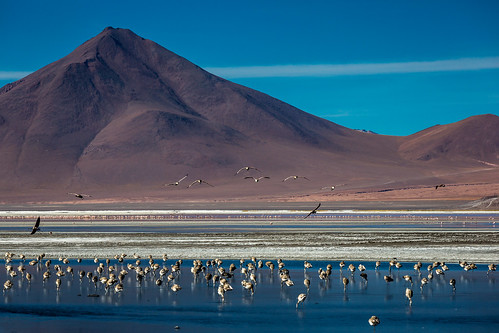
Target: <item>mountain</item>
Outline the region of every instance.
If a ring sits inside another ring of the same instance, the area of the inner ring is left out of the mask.
[[[44,67],[29,76],[0,88],[0,194],[2,198],[14,197],[21,201],[34,197],[55,200],[67,198],[66,192],[87,191],[103,198],[136,196],[171,198],[225,198],[265,196],[272,197],[304,192],[332,184],[343,184],[347,187],[377,186],[385,183],[434,182],[434,171],[423,164],[443,158],[453,160],[459,157],[467,168],[478,160],[495,163],[497,159],[497,126],[488,127],[475,141],[466,139],[475,126],[447,125],[439,132],[434,128],[403,138],[358,132],[309,114],[265,94],[217,77],[157,44],[138,36],[129,30],[109,27],[65,57]],[[233,173],[244,165],[256,165],[270,181],[257,187]],[[214,188],[199,186],[194,190],[167,190],[163,184],[177,180],[187,173],[186,185],[200,178],[215,184]],[[437,137],[441,142],[459,137],[443,151],[438,144],[433,148],[427,141]],[[281,180],[292,174],[305,175],[310,181],[290,183]],[[488,138],[488,132],[492,139],[480,157],[473,148]],[[444,163],[436,168],[446,169]],[[461,143],[469,145],[465,150]]]
[[[499,165],[499,117],[487,113],[486,115],[474,116],[452,124],[444,125],[437,125],[406,137],[400,146],[399,150],[403,156],[411,160],[427,161],[438,160],[442,160],[458,162],[465,162],[476,161],[488,164]]]

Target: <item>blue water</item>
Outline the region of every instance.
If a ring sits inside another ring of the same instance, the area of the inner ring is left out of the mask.
[[[195,278],[190,271],[193,262],[185,260],[175,282],[183,287],[176,295],[165,283],[158,287],[154,282],[159,276],[159,270],[155,277],[150,273],[140,285],[136,280],[134,272],[130,272],[124,280],[124,292],[115,293],[113,288],[106,293],[102,284],[98,283],[97,288],[85,277],[81,282],[77,275],[78,270],[94,271],[97,265],[88,259],[79,264],[73,259],[68,265],[74,268],[75,277],[67,273],[63,276],[60,290],[56,291],[54,264],[59,264],[65,270],[67,265],[52,259],[52,275],[48,281],[42,283],[42,275],[46,270],[45,266],[24,266],[34,276],[30,284],[20,274],[12,279],[14,286],[0,297],[0,332],[64,332],[131,332],[136,331],[203,332],[373,332],[367,321],[373,315],[379,316],[381,322],[375,332],[442,332],[499,331],[499,295],[498,272],[487,273],[486,265],[479,265],[477,270],[465,272],[458,264],[447,264],[450,269],[442,276],[437,275],[420,291],[420,279],[428,274],[426,268],[429,263],[424,263],[420,276],[413,268],[413,263],[403,263],[401,270],[392,269],[393,282],[387,284],[382,277],[389,274],[389,263],[383,262],[380,271],[374,271],[374,263],[363,262],[367,269],[368,283],[361,278],[357,269],[353,275],[345,268],[340,272],[338,262],[312,261],[313,267],[305,272],[301,261],[284,261],[295,286],[281,286],[276,261],[271,259],[277,267],[272,274],[267,267],[256,270],[257,283],[254,296],[242,288],[239,261],[224,261],[222,266],[227,269],[232,262],[237,268],[233,278],[228,280],[234,290],[225,294],[225,301],[221,300],[211,282],[207,285],[202,272]],[[296,309],[297,294],[307,292],[303,282],[304,276],[311,280],[311,287],[306,301]],[[332,274],[327,281],[319,280],[317,269],[326,269],[326,264],[333,264]],[[408,286],[414,291],[412,307],[404,294]],[[176,261],[155,259],[157,263],[169,267]],[[0,279],[2,283],[7,279],[5,269],[1,269]],[[350,281],[345,291],[341,280],[346,276]],[[402,278],[407,274],[413,278],[413,286]],[[456,279],[456,291],[448,284],[451,278]],[[20,261],[16,259],[11,264],[16,271]],[[112,259],[111,263],[120,271],[122,266]],[[358,267],[359,262],[345,262],[347,266],[351,263]],[[141,259],[143,269],[148,259]],[[100,297],[87,297],[97,293]],[[136,263],[130,259],[124,263]],[[213,274],[213,268],[207,270]]]

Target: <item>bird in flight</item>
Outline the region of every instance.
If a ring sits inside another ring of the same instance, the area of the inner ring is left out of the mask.
[[[310,215],[315,214],[316,214],[318,209],[321,205],[321,203],[319,203],[317,207],[310,212],[304,219],[308,218]]]
[[[240,173],[240,172],[244,170],[246,171],[250,171],[248,170],[253,169],[259,172],[261,172],[260,170],[255,167],[250,166],[246,166],[241,168],[234,174],[236,175]]]
[[[39,226],[40,224],[40,217],[38,217],[35,223],[35,224],[32,229],[31,234],[32,235],[36,233],[36,231],[40,230]]]
[[[328,189],[332,191],[335,189],[335,186],[328,186],[320,188],[323,190]]]
[[[440,185],[436,185],[435,188],[436,189],[438,189],[440,187],[445,187],[445,184],[438,184]]]
[[[178,186],[180,182],[184,180],[188,175],[187,173],[186,175],[182,177],[182,178],[175,182],[167,184],[164,185],[166,186]]]
[[[194,185],[196,184],[200,184],[204,183],[212,187],[214,187],[214,186],[201,179],[197,179],[199,180],[196,180],[189,185],[188,188],[189,188]]]
[[[263,179],[270,179],[270,177],[266,176],[259,177],[257,178],[250,176],[246,176],[248,177],[244,177],[244,179],[252,179],[256,182],[258,182]]]
[[[85,197],[91,197],[91,195],[79,193],[68,193],[69,195],[73,195],[78,198],[83,199]]]
[[[299,178],[303,178],[309,181],[309,179],[307,177],[294,175],[292,176],[290,176],[284,179],[283,182],[287,181],[287,180],[291,179],[295,180]]]

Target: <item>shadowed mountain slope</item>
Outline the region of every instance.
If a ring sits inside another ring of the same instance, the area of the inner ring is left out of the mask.
[[[390,182],[404,182],[432,177],[432,171],[421,165],[421,160],[435,159],[443,155],[468,161],[479,159],[493,163],[497,158],[497,133],[479,157],[473,147],[486,139],[486,133],[470,142],[458,125],[446,125],[445,134],[431,134],[434,128],[403,138],[363,133],[349,129],[299,110],[270,96],[215,76],[155,43],[140,37],[125,29],[106,28],[103,32],[83,44],[67,56],[0,90],[0,185],[3,197],[17,194],[28,197],[31,190],[53,196],[72,189],[100,192],[105,197],[134,193],[169,196],[193,195],[163,190],[163,183],[176,180],[187,172],[191,175],[185,183],[202,178],[218,184],[211,192],[216,197],[233,197],[237,195],[283,195],[304,189],[280,181],[291,174],[305,175],[312,180],[305,185],[309,188],[320,188],[321,184],[341,183],[353,186],[368,186]],[[257,166],[274,181],[259,188],[246,189],[247,184],[234,177],[234,171],[247,164]],[[444,149],[432,148],[434,136],[447,143],[449,138],[458,138]],[[206,189],[201,189],[199,196],[209,195]],[[471,145],[464,149],[460,142]]]

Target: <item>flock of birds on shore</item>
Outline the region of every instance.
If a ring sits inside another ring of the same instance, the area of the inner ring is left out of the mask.
[[[124,254],[115,255],[113,259],[104,259],[94,258],[95,267],[86,272],[82,270],[74,272],[69,259],[60,257],[59,264],[52,263],[52,259],[45,259],[45,254],[39,255],[28,263],[28,267],[24,264],[28,259],[22,254],[17,256],[8,251],[4,256],[6,273],[9,278],[3,285],[4,296],[14,285],[13,281],[20,274],[30,285],[35,273],[41,274],[43,287],[53,280],[52,275],[57,275],[54,284],[59,293],[64,277],[73,279],[75,274],[82,284],[85,278],[89,284],[94,284],[96,294],[88,294],[89,297],[99,297],[98,292],[111,293],[122,293],[125,289],[123,282],[128,275],[133,273],[139,289],[145,279],[150,279],[159,287],[166,284],[176,295],[182,288],[178,279],[184,261],[178,260],[167,266],[168,255],[164,254],[161,259],[156,260],[150,255],[143,259],[138,255],[134,254],[133,259]],[[295,285],[283,259],[263,262],[252,256],[250,260],[240,259],[238,269],[234,263],[225,268],[221,259],[206,260],[205,264],[200,260],[193,260],[190,270],[195,279],[202,275],[207,285],[216,289],[221,302],[225,302],[226,294],[231,292],[233,288],[231,284],[235,275],[240,274],[242,278],[241,287],[253,296],[259,282],[255,273],[260,269],[268,269],[271,275],[277,268],[281,288],[287,288]],[[444,262],[435,262],[427,266],[427,276],[422,277],[423,263],[417,262],[413,265],[421,281],[420,288],[422,293],[425,286],[432,281],[434,274],[441,276],[449,269]],[[365,267],[362,263],[357,266],[339,261],[340,277],[343,284],[343,290],[346,294],[350,279],[354,279],[354,274],[357,270],[366,285],[368,280]],[[311,282],[306,273],[303,282],[307,292],[300,293],[297,297],[296,308],[301,307],[309,295]],[[329,263],[325,269],[319,268],[317,273],[320,282],[328,283],[334,267]],[[411,275],[404,275],[403,279],[410,285],[404,290],[409,306],[412,306],[413,289],[413,281]],[[393,282],[392,269],[400,269],[403,265],[394,258],[389,263],[389,274],[383,276],[387,284]],[[477,269],[476,264],[460,261],[459,265],[466,271]],[[370,325],[374,327],[380,323],[380,319],[373,315],[368,321]],[[305,273],[313,268],[312,262],[304,261],[304,269]],[[454,293],[456,290],[456,279],[450,279],[449,283]],[[496,264],[489,264],[487,274],[496,271]],[[377,261],[373,270],[378,271],[382,265],[381,261]],[[350,273],[352,277],[343,276],[344,270]],[[73,259],[79,264],[83,260],[79,259]],[[13,261],[18,258],[18,267]]]

